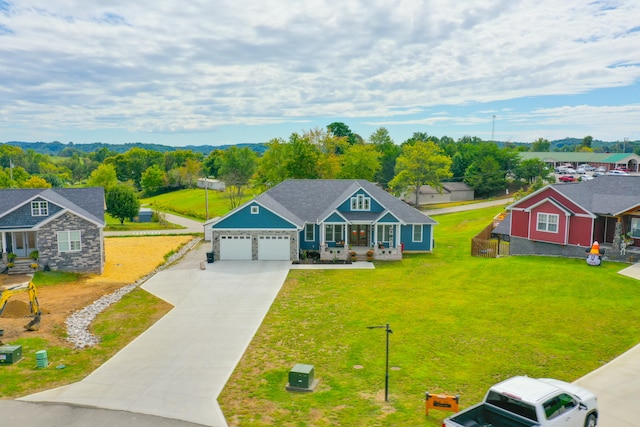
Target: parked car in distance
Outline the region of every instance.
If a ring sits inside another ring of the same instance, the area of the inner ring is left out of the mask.
[[[590,175],[584,175],[580,177],[581,182],[582,181],[585,181],[594,179],[594,176]]]
[[[629,173],[630,171],[628,168],[624,167],[616,167],[615,170]]]
[[[576,173],[579,174],[583,175],[586,174],[586,169],[583,168],[583,167],[579,167],[576,169]]]
[[[575,182],[576,180],[576,178],[570,175],[563,175],[558,178],[560,182]]]
[[[567,167],[565,166],[559,166],[554,169],[555,173],[563,174],[566,173]]]
[[[619,170],[617,170],[613,169],[615,170],[611,170],[605,174],[607,175],[611,175],[624,176],[628,176],[629,174],[629,173]]]
[[[567,167],[565,173],[570,174],[575,174],[576,172],[576,170],[571,167]]]
[[[600,172],[593,172],[593,174],[591,175],[593,178],[597,178],[596,177],[604,175],[604,173]]]
[[[595,169],[596,172],[605,173],[607,171],[606,167],[602,166],[600,166]]]
[[[596,168],[588,164],[582,164],[577,166],[579,167],[577,168],[581,168],[585,170],[586,171],[592,171]]]

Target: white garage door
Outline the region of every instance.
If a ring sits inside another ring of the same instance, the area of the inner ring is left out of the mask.
[[[220,236],[220,260],[252,260],[252,253],[251,236],[240,235],[226,236]]]
[[[258,260],[290,260],[290,237],[279,235],[277,236],[260,236],[258,240]]]

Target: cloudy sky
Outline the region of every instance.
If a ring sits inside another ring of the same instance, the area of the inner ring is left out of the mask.
[[[636,0],[219,0],[83,0],[0,0],[0,140],[122,143],[138,141],[176,146],[260,142],[341,121],[366,139],[379,127],[385,127],[398,144],[417,131],[456,138],[468,135],[488,139],[529,142],[542,137],[549,140],[590,135],[607,141],[640,139],[640,1]]]

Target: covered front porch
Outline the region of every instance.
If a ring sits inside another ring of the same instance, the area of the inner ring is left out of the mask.
[[[26,231],[19,230],[15,231],[4,231],[0,232],[0,272],[8,268],[10,274],[18,274],[31,273],[33,269],[32,267],[34,260],[38,258],[37,251],[37,236],[35,231]]]
[[[353,223],[346,226],[340,225],[343,231],[336,233],[336,225],[327,224],[324,228],[320,246],[320,259],[324,261],[341,260],[345,261],[378,260],[402,260],[402,254],[400,240],[400,234],[397,229],[399,225],[393,224]]]

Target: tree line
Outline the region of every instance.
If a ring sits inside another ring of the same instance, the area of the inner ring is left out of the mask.
[[[124,192],[141,195],[151,195],[183,188],[193,188],[201,177],[217,177],[226,183],[231,207],[237,206],[248,188],[260,192],[288,179],[362,179],[375,182],[397,195],[412,191],[425,184],[441,190],[443,181],[461,181],[469,185],[479,198],[503,193],[508,183],[539,186],[553,179],[544,163],[535,159],[522,161],[519,156],[520,151],[549,151],[552,143],[542,138],[530,144],[498,143],[468,136],[455,140],[446,136],[438,138],[425,132],[416,132],[401,144],[394,141],[385,127],[379,128],[366,139],[355,133],[344,123],[334,122],[325,127],[292,133],[287,139],[277,138],[261,145],[259,150],[250,145],[218,147],[206,154],[192,149],[160,150],[133,145],[125,152],[115,151],[103,145],[91,152],[85,152],[72,146],[62,149],[59,156],[44,154],[9,143],[0,145],[0,188],[33,188],[75,186],[103,186],[107,193],[118,186],[118,194]],[[594,151],[593,139],[589,136],[573,146],[573,151]]]

